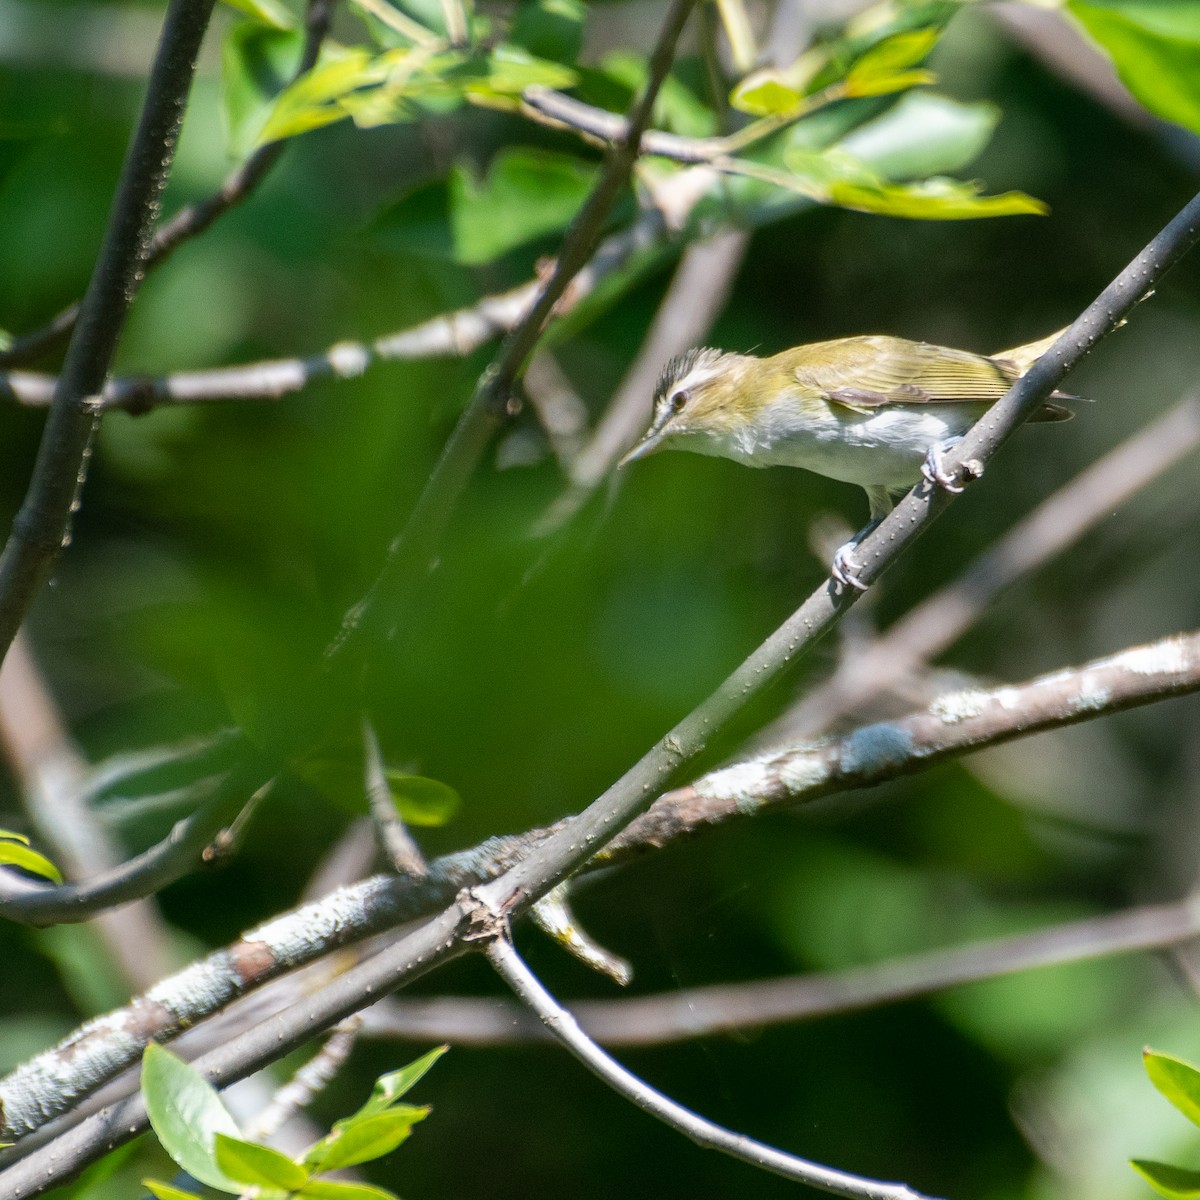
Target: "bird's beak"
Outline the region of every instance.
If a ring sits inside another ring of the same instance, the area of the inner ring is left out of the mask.
[[[617,462],[618,469],[622,468],[636,460],[646,457],[655,452],[660,446],[665,436],[660,432],[651,432],[644,437]]]
[[[621,458],[617,464],[618,469],[625,467],[629,463],[648,456],[658,450],[671,431],[668,427],[669,419],[669,413],[665,418],[652,424],[650,428],[640,441],[636,444]]]

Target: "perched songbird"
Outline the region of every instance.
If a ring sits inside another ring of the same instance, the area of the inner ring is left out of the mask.
[[[841,584],[863,588],[851,552],[892,508],[892,496],[907,490],[923,476],[952,490],[962,489],[942,468],[941,455],[1058,339],[1056,335],[990,357],[890,336],[860,336],[799,346],[766,359],[696,347],[666,363],[656,386],[652,424],[642,439],[621,461],[621,465],[668,447],[728,458],[749,466],[792,465],[864,487],[869,500],[871,522],[835,554],[831,574]],[[1049,401],[1036,410],[1033,421],[1058,421],[1070,418],[1070,410]]]

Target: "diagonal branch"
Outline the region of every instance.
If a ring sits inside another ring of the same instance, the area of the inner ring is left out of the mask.
[[[839,1171],[784,1152],[724,1128],[700,1116],[661,1093],[617,1063],[586,1034],[572,1014],[555,1000],[521,959],[505,933],[490,940],[485,952],[494,969],[512,990],[523,1006],[536,1015],[557,1041],[600,1080],[637,1107],[686,1136],[702,1148],[716,1150],[764,1170],[852,1200],[921,1200],[921,1194],[903,1184],[886,1183]]]
[[[30,485],[0,557],[0,660],[5,654],[55,556],[68,539],[72,511],[78,503],[97,420],[86,399],[101,390],[128,310],[141,280],[154,213],[169,172],[198,52],[215,0],[172,0],[167,11],[138,127],[127,153],[104,239],[71,342],[43,434]]]

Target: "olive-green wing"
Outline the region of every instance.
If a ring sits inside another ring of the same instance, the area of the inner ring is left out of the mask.
[[[1021,373],[1021,363],[889,336],[864,336],[802,346],[781,356],[795,379],[833,403],[862,413],[893,404],[993,403],[1005,394]],[[1060,405],[1047,404],[1037,411],[1033,420],[1067,420],[1072,414]]]
[[[788,364],[797,381],[817,391],[832,402],[857,410],[870,410],[890,404],[926,404],[975,402],[992,403],[1006,392],[1018,374],[1014,368],[968,352],[885,336],[864,336],[808,345],[786,353],[794,360]]]

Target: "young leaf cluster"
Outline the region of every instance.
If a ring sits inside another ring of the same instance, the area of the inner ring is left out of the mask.
[[[165,1150],[185,1173],[215,1191],[241,1195],[251,1188],[261,1200],[393,1200],[390,1191],[370,1184],[325,1178],[332,1172],[368,1163],[392,1152],[409,1137],[415,1124],[427,1117],[430,1107],[399,1103],[447,1049],[441,1046],[402,1068],[378,1078],[368,1100],[354,1114],[336,1122],[331,1131],[294,1159],[265,1144],[245,1139],[214,1088],[194,1068],[164,1048],[152,1043],[143,1056],[142,1089],[151,1126]],[[159,1200],[194,1200],[195,1193],[162,1181],[146,1179],[143,1184]]]

